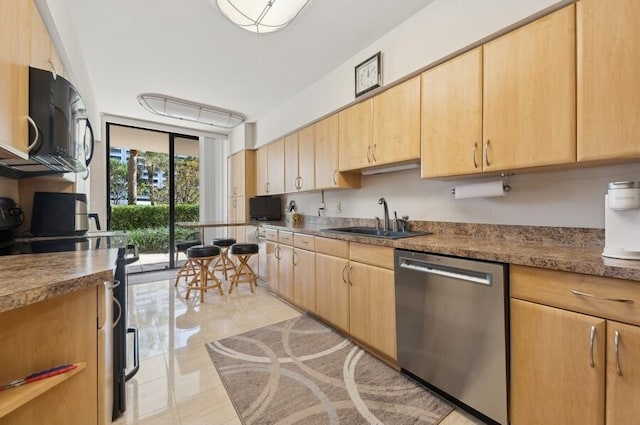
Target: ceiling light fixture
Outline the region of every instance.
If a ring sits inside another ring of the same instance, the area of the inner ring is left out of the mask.
[[[244,29],[251,32],[260,33],[267,33],[277,31],[286,27],[300,12],[310,0],[213,0],[222,13],[232,22]]]
[[[189,121],[227,129],[232,129],[245,121],[244,117],[238,113],[208,105],[193,102],[156,93],[144,93],[137,96],[137,99],[141,106],[151,113],[166,117]]]

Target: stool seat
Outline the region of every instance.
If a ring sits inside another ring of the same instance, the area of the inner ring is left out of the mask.
[[[199,240],[194,240],[190,241],[186,241],[178,242],[175,245],[176,250],[180,252],[186,252],[187,249],[194,246],[200,245],[203,243]]]
[[[254,288],[257,282],[257,276],[251,267],[248,262],[251,257],[259,252],[259,246],[255,243],[236,243],[230,247],[229,252],[237,258],[239,263],[231,279],[231,283],[229,289],[229,294],[240,283],[249,283],[250,289],[253,294]]]
[[[232,238],[217,238],[212,241],[212,245],[218,246],[221,247],[228,247],[236,243],[236,239]]]
[[[210,245],[197,245],[191,247],[187,249],[187,258],[193,258],[212,257],[220,255],[220,248],[216,246]]]
[[[259,252],[259,248],[258,244],[252,243],[237,243],[232,245],[230,249],[230,253],[236,255],[245,255],[256,254]]]

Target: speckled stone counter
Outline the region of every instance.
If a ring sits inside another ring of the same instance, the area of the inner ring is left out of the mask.
[[[359,225],[374,226],[371,220],[356,220],[316,222],[306,220],[295,227],[288,226],[284,222],[263,224],[263,226],[324,237],[397,248],[476,259],[565,271],[640,281],[640,261],[612,259],[601,256],[603,247],[604,233],[602,229],[563,228],[528,226],[511,226],[459,223],[427,222],[412,222],[409,229],[434,232],[430,235],[391,240],[326,232],[327,228]]]
[[[58,253],[14,255],[0,257],[0,313],[59,296],[106,281],[112,280],[117,256],[117,249],[101,249],[99,250],[75,251]]]

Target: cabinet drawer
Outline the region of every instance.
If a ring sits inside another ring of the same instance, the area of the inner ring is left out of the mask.
[[[294,243],[293,242],[294,247],[301,248],[306,250],[315,251],[315,240],[314,236],[305,234],[295,233],[293,237]]]
[[[273,229],[266,229],[264,233],[265,237],[265,239],[270,241],[277,242],[278,242],[278,231]]]
[[[347,259],[349,258],[349,242],[347,241],[332,239],[328,238],[316,237],[315,240],[315,247],[316,253],[320,253],[336,257]]]
[[[392,248],[356,243],[352,242],[350,248],[350,259],[362,263],[393,270],[394,268],[394,249]]]
[[[510,285],[511,297],[535,302],[613,320],[640,325],[640,282],[575,273],[512,265],[510,269]],[[587,295],[572,294],[572,290],[579,291]],[[631,300],[634,302],[624,302],[615,300]]]
[[[291,232],[283,231],[279,231],[278,234],[278,239],[279,243],[285,244],[288,245],[293,245],[293,233]]]

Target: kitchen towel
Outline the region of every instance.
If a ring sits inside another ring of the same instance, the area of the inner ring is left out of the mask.
[[[505,196],[506,193],[504,185],[502,180],[497,180],[488,182],[459,185],[454,188],[455,199],[473,198],[482,197],[500,197]]]

